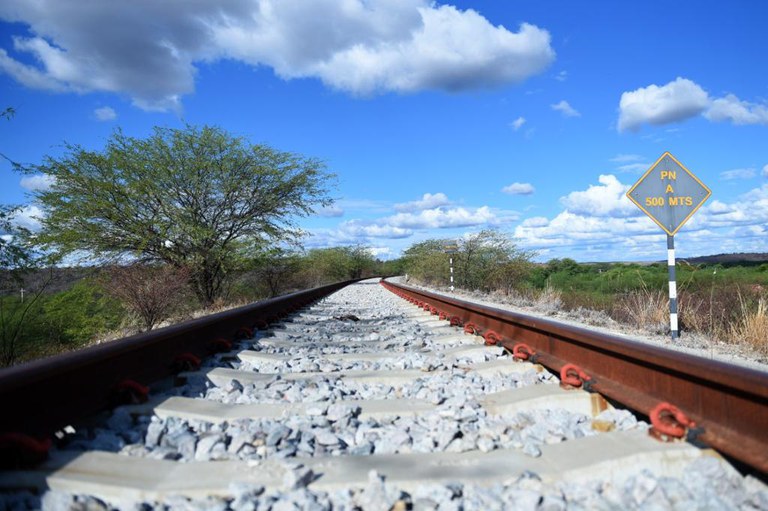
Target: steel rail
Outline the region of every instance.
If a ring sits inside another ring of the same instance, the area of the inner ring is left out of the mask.
[[[3,408],[0,418],[0,433],[18,433],[46,438],[67,425],[74,424],[115,404],[116,393],[121,383],[130,380],[145,386],[163,380],[178,371],[180,354],[188,360],[210,356],[215,350],[215,339],[234,340],[242,329],[273,322],[360,279],[356,279],[297,292],[141,334],[76,351],[0,370],[0,402]]]
[[[687,439],[705,444],[763,473],[768,475],[768,373],[740,367],[558,322],[481,305],[383,280],[384,286],[390,290],[424,303],[451,317],[458,317],[462,324],[473,323],[482,331],[495,331],[501,338],[500,344],[509,349],[520,342],[529,345],[536,353],[535,361],[558,373],[566,364],[576,364],[591,377],[587,388],[647,416],[660,402],[668,402],[681,410],[697,423],[690,431]]]

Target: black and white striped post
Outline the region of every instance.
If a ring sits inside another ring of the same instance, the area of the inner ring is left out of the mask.
[[[668,261],[669,283],[669,297],[670,319],[670,328],[672,341],[679,337],[677,302],[677,296],[675,263],[674,235],[667,235]]]
[[[450,291],[453,292],[454,290],[454,278],[453,257],[454,256],[450,255]]]

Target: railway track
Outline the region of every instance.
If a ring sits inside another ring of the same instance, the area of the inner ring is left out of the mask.
[[[662,360],[659,351],[553,323],[478,306],[376,280],[297,295],[258,307],[128,340],[128,345],[70,357],[69,362],[48,362],[0,373],[0,396],[17,414],[2,416],[0,450],[15,466],[0,473],[1,502],[22,508],[127,508],[143,503],[151,508],[229,509],[487,509],[768,508],[768,490],[757,478],[743,476],[703,442],[727,446],[722,451],[759,475],[766,471],[766,377],[676,354]],[[41,463],[29,464],[46,447],[39,437],[57,431],[57,445]],[[132,401],[84,421],[82,415],[118,401]],[[223,351],[202,361],[198,355],[213,348]],[[718,416],[724,410],[743,421]],[[18,492],[22,488],[34,488],[38,494]],[[640,414],[633,414],[616,403],[623,403]],[[727,444],[737,436],[742,446]]]

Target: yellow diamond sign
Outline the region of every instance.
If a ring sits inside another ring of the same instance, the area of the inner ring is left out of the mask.
[[[668,152],[665,152],[633,186],[627,193],[627,197],[634,203],[669,235],[674,236],[677,232],[711,195],[711,190],[705,185],[692,173]]]

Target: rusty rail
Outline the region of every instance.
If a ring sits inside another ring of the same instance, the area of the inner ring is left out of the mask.
[[[0,370],[0,402],[3,408],[0,414],[0,433],[9,432],[46,437],[65,426],[76,423],[114,404],[121,382],[130,381],[145,385],[162,380],[178,371],[179,361],[185,363],[211,355],[216,349],[215,340],[224,339],[224,345],[238,336],[242,329],[272,322],[353,282],[357,279],[290,294],[104,344]]]
[[[689,439],[702,442],[764,473],[768,473],[768,374],[649,345],[627,339],[553,321],[476,304],[386,281],[384,285],[389,290],[423,303],[450,318],[455,317],[463,324],[472,323],[480,333],[493,331],[501,337],[500,344],[511,350],[519,343],[527,343],[536,353],[536,362],[558,373],[566,364],[576,364],[591,378],[588,388],[647,416],[658,403],[668,402],[685,412],[696,424]]]

